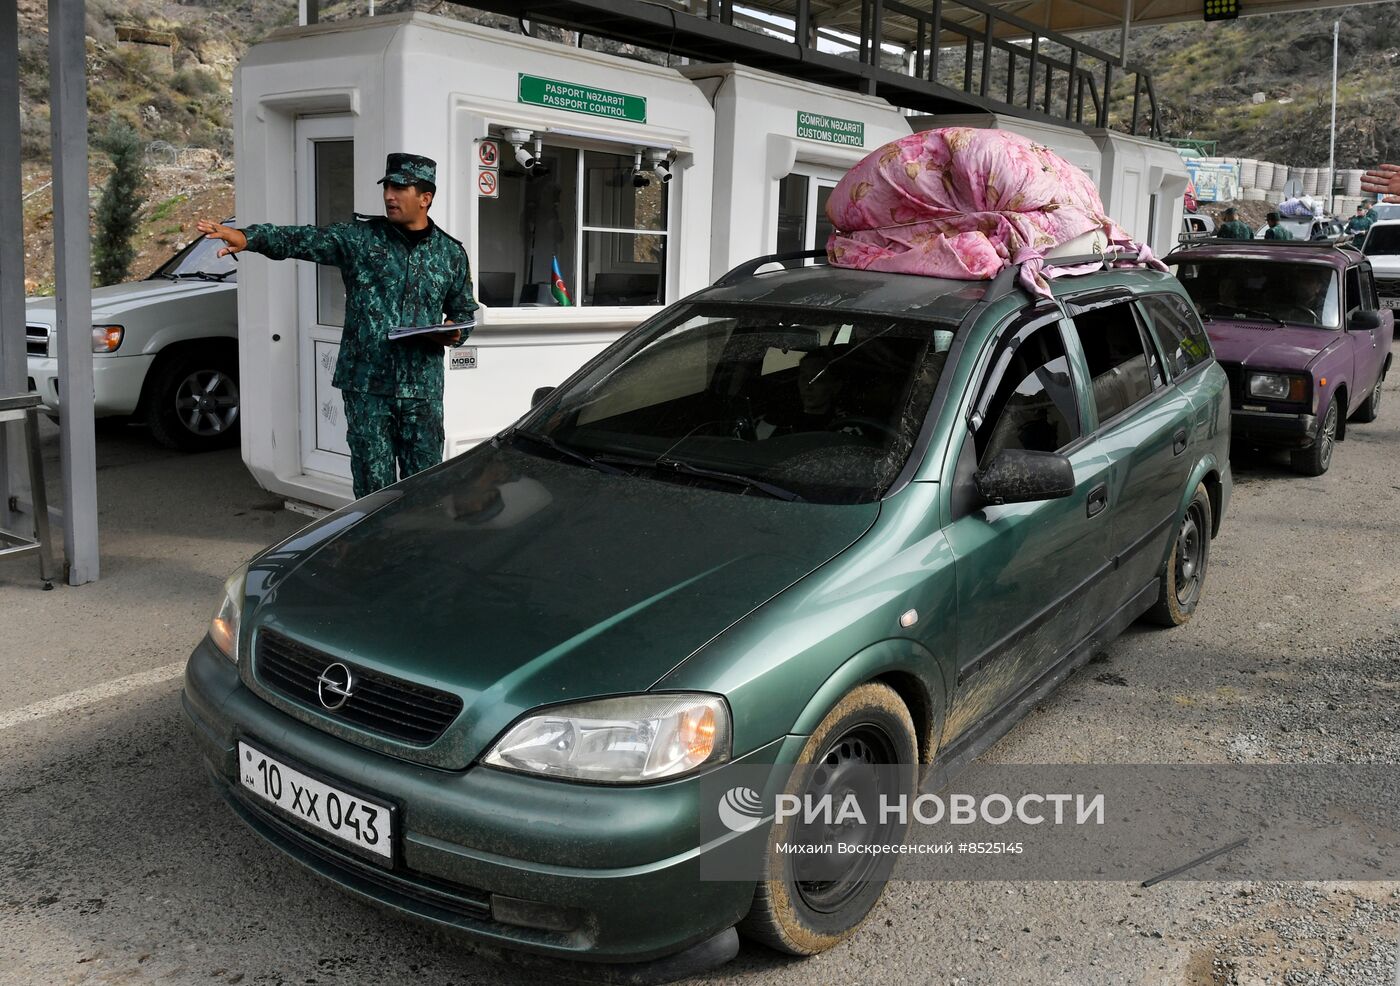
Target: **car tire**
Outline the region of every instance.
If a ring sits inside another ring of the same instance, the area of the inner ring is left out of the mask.
[[[201,452],[230,446],[238,442],[240,399],[236,351],[210,347],[204,349],[183,351],[156,364],[148,393],[146,419],[154,438],[166,447],[188,452]]]
[[[1162,571],[1158,600],[1147,614],[1147,620],[1164,627],[1179,627],[1189,622],[1200,600],[1208,568],[1213,518],[1209,493],[1204,483],[1199,483],[1184,513],[1172,542],[1171,549]]]
[[[744,937],[790,955],[812,955],[829,949],[855,933],[879,900],[896,856],[892,854],[845,854],[823,858],[827,867],[838,865],[843,869],[835,880],[799,880],[808,858],[774,851],[778,843],[793,841],[801,816],[773,824],[764,862],[766,878],[758,882],[751,909],[737,928]],[[881,683],[866,683],[850,691],[825,717],[803,747],[784,793],[800,796],[838,789],[852,778],[877,779],[883,796],[912,796],[917,787],[918,751],[915,729],[908,708],[893,689]],[[873,843],[897,843],[903,840],[907,825],[892,819],[877,819],[866,836]],[[866,763],[891,765],[882,771],[862,771]],[[813,763],[831,767],[830,771],[800,768]]]
[[[1370,423],[1375,421],[1378,416],[1382,398],[1383,379],[1378,379],[1362,407],[1352,416],[1351,420],[1360,423]]]
[[[1291,463],[1294,471],[1307,476],[1319,476],[1325,473],[1330,466],[1336,443],[1341,414],[1335,393],[1330,400],[1326,410],[1319,419],[1317,432],[1311,447],[1291,453]]]

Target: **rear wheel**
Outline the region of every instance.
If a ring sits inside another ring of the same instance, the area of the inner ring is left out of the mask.
[[[1353,415],[1352,420],[1361,423],[1369,423],[1375,421],[1378,416],[1382,398],[1383,379],[1379,379],[1371,391],[1366,401],[1358,411]]]
[[[236,353],[211,347],[179,353],[155,366],[147,406],[147,422],[155,439],[167,447],[190,452],[207,451],[237,443],[240,403]]]
[[[803,825],[801,815],[773,825],[765,862],[766,879],[759,881],[751,909],[738,930],[747,938],[792,955],[812,955],[825,950],[853,935],[881,897],[896,856],[890,853],[849,853],[832,856],[799,856],[774,851],[776,843],[838,842],[880,844],[902,843],[906,825],[868,810],[869,821]],[[911,715],[899,696],[885,684],[867,683],[852,690],[832,709],[806,743],[785,793],[814,801],[829,796],[837,807],[853,792],[863,807],[913,794],[916,787],[917,742]]]
[[[1325,473],[1330,466],[1336,442],[1340,415],[1338,400],[1334,394],[1320,420],[1313,444],[1310,448],[1291,453],[1291,463],[1295,471],[1308,476],[1319,476]]]
[[[1150,621],[1166,627],[1177,627],[1189,622],[1200,599],[1208,567],[1212,524],[1212,509],[1208,491],[1204,483],[1199,483],[1182,519],[1163,570],[1158,601],[1146,615]]]

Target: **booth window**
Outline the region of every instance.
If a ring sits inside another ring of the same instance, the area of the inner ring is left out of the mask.
[[[321,226],[352,221],[353,217],[354,193],[353,140],[325,140],[314,142],[315,196],[315,224]],[[334,266],[317,265],[316,290],[318,324],[330,326],[343,326],[345,313],[345,290],[340,270]]]
[[[790,174],[779,181],[778,230],[776,252],[792,252],[825,248],[833,227],[826,215],[826,206],[836,183],[802,174]],[[787,266],[798,266],[797,262],[790,262]]]
[[[561,303],[553,293],[552,273],[556,260],[570,304],[589,306],[647,306],[664,304],[668,221],[668,186],[646,171],[647,183],[639,188],[634,181],[633,156],[550,144],[546,140],[540,156],[547,171],[531,175],[516,165],[510,153],[503,153],[498,198],[479,198],[479,256],[476,288],[478,299],[490,307],[558,307]]]

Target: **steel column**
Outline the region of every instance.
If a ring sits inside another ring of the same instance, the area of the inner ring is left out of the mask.
[[[56,285],[56,325],[60,387],[64,539],[69,585],[82,585],[99,577],[91,323],[91,284],[85,30],[85,0],[49,0],[49,30],[51,133],[54,182],[54,246]]]
[[[18,15],[16,3],[0,3],[0,133],[6,138],[0,141],[0,230],[7,231],[0,239],[0,397],[26,393],[26,366],[22,181],[20,142],[18,51]],[[30,493],[20,422],[0,424],[0,529],[16,530],[24,526],[9,506],[12,497],[20,502],[29,503]]]

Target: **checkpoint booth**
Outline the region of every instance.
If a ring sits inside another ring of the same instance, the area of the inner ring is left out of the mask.
[[[330,223],[383,212],[379,185],[388,151],[421,153],[438,161],[438,189],[429,215],[469,251],[480,312],[468,344],[445,355],[444,419],[448,457],[488,438],[528,409],[533,389],[558,383],[613,340],[667,304],[709,283],[714,112],[702,91],[676,71],[415,12],[284,29],[249,50],[236,75],[235,89],[236,193],[240,223]],[[308,262],[274,262],[247,253],[240,269],[239,304],[244,460],[262,487],[293,500],[334,508],[351,499],[343,407],[331,382],[345,310],[340,271]]]
[[[826,201],[839,179],[873,149],[910,134],[909,118],[883,100],[815,85],[731,64],[689,66],[680,71],[703,91],[714,107],[715,125],[713,224],[710,272],[715,279],[741,261],[766,254],[824,248],[832,228],[826,217]]]

